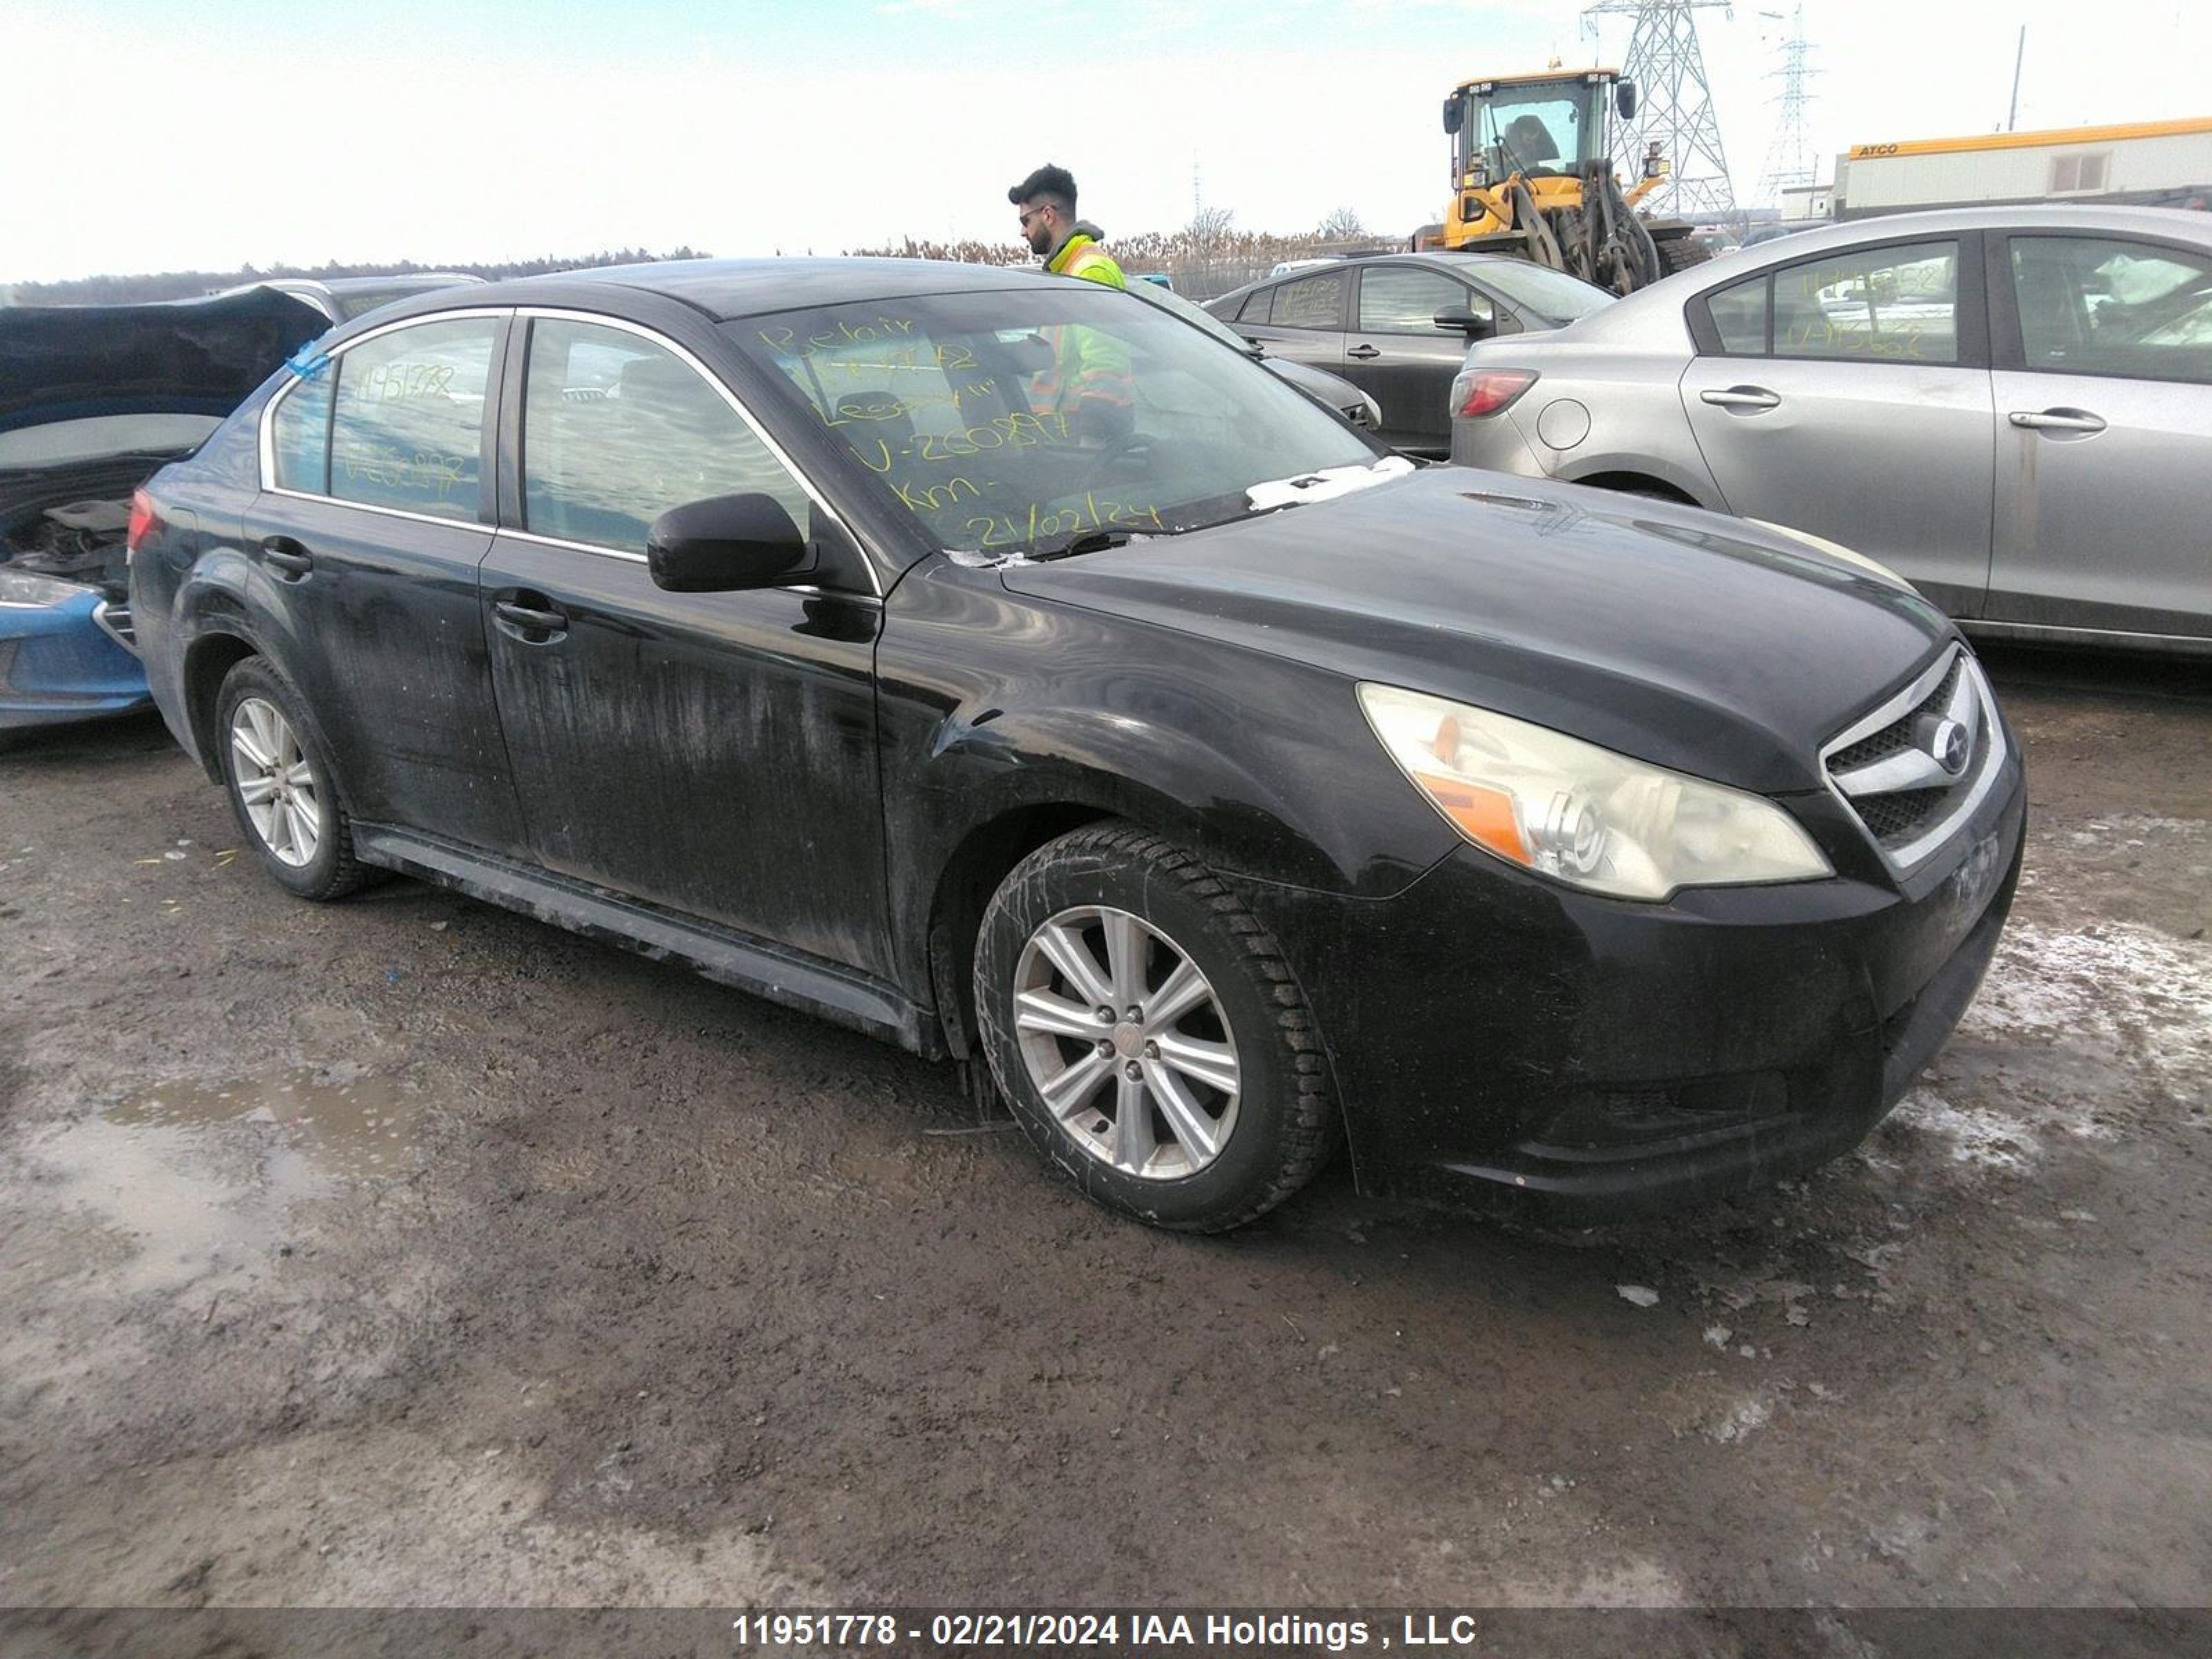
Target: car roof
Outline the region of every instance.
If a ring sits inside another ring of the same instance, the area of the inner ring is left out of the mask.
[[[573,296],[580,289],[609,289],[658,295],[683,302],[719,320],[790,309],[966,292],[1011,289],[1066,281],[1035,270],[934,260],[853,257],[672,261],[576,270],[510,279],[441,295],[430,308],[553,303],[556,293]]]
[[[2178,237],[2212,247],[2212,215],[2189,210],[2065,204],[2026,204],[1881,215],[1825,224],[1736,250],[1638,291],[1571,325],[1575,342],[1600,343],[1636,339],[1654,313],[1679,309],[1694,294],[1751,280],[1765,272],[1865,244],[1899,242],[1987,230],[2017,229]]]
[[[2146,234],[2179,234],[2196,240],[2212,240],[2212,216],[2195,210],[2134,206],[2060,204],[2019,204],[1881,215],[1813,225],[1772,240],[1788,245],[1748,259],[1731,259],[1729,269],[1748,271],[1769,262],[1790,263],[1811,252],[1869,241],[2002,229],[2067,229]]]
[[[388,275],[325,277],[278,276],[264,279],[262,285],[286,290],[311,290],[337,295],[410,289],[431,289],[455,285],[482,285],[486,279],[466,272],[415,272]]]

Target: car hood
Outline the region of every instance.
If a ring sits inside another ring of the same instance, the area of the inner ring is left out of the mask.
[[[295,350],[328,329],[328,322],[313,305],[271,289],[261,288],[208,300],[138,305],[0,308],[0,434],[63,421],[115,415],[176,413],[227,415]]]
[[[1339,499],[1051,562],[1009,562],[1000,577],[1013,592],[1107,612],[1310,665],[1346,678],[1417,689],[1534,721],[1662,766],[1771,794],[1822,787],[1819,746],[1910,678],[1954,631],[1940,612],[1907,588],[1778,533],[1692,508],[1455,467],[1434,467]]]
[[[1275,374],[1278,378],[1321,399],[1332,408],[1341,410],[1356,408],[1367,402],[1367,394],[1354,384],[1339,375],[1290,359],[1268,356],[1259,359],[1261,366]]]

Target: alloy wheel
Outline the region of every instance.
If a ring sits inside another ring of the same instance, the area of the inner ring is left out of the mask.
[[[1060,1127],[1087,1156],[1132,1176],[1160,1181],[1188,1177],[1213,1163],[1234,1133],[1240,1093],[1240,1072],[1235,1039],[1218,996],[1194,959],[1169,936],[1135,915],[1110,907],[1090,906],[1062,910],[1033,932],[1016,966],[1014,989],[1014,1030],[1030,1079]]]
[[[261,697],[247,697],[238,703],[232,714],[229,734],[236,787],[252,827],[270,854],[287,866],[302,868],[313,861],[321,844],[323,814],[315,778],[292,726],[280,708]]]

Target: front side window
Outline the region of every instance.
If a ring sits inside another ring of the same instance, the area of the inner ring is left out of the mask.
[[[1490,300],[1441,273],[1417,268],[1375,268],[1362,273],[1358,324],[1361,332],[1402,334],[1459,334],[1460,330],[1442,328],[1432,320],[1438,313],[1465,308],[1478,319],[1489,319],[1495,315]]]
[[[775,497],[804,533],[809,527],[811,501],[799,482],[700,372],[665,348],[638,334],[594,324],[541,319],[531,324],[522,441],[524,529],[538,535],[642,554],[652,522],[670,508],[712,496],[757,493]]]
[[[1772,274],[1772,356],[1784,358],[1948,364],[1958,362],[1957,295],[1959,244],[1948,241],[1835,253],[1781,269]]]
[[[936,546],[956,551],[1030,553],[1070,544],[1091,532],[1164,533],[1224,521],[1252,511],[1252,487],[1336,468],[1372,468],[1382,453],[1263,368],[1158,308],[1093,283],[1053,283],[993,292],[933,295],[775,313],[726,323],[726,335],[789,390],[793,415],[825,425],[891,504],[908,514]]]
[[[445,518],[472,521],[479,516],[482,442],[487,387],[501,320],[484,317],[412,325],[368,340],[337,358],[328,492],[338,499]],[[287,400],[286,408],[308,392],[305,386]]]
[[[1351,276],[1349,272],[1334,272],[1287,283],[1276,289],[1268,320],[1274,326],[1340,331]]]
[[[2011,276],[2021,322],[2025,366],[2028,370],[2212,384],[2212,259],[2166,247],[2101,239],[2052,236],[2014,238],[2010,246]]]

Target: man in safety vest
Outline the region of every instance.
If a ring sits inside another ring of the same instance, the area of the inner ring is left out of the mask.
[[[1037,412],[1065,416],[1071,436],[1087,445],[1112,444],[1126,439],[1131,431],[1134,412],[1128,353],[1124,342],[1097,329],[1068,323],[1044,331],[1054,354],[1053,366],[1031,377],[1030,393]],[[1122,271],[1100,245],[1103,231],[1076,216],[1076,182],[1066,169],[1048,163],[1009,190],[1009,200],[1018,210],[1022,234],[1032,251],[1044,257],[1046,271],[1121,289],[1127,287]]]
[[[1065,169],[1048,162],[1008,191],[1009,201],[1018,208],[1021,230],[1031,250],[1045,258],[1045,270],[1054,274],[1072,276],[1118,288],[1127,286],[1121,269],[1102,247],[1103,230],[1076,217],[1077,191],[1073,177]]]

